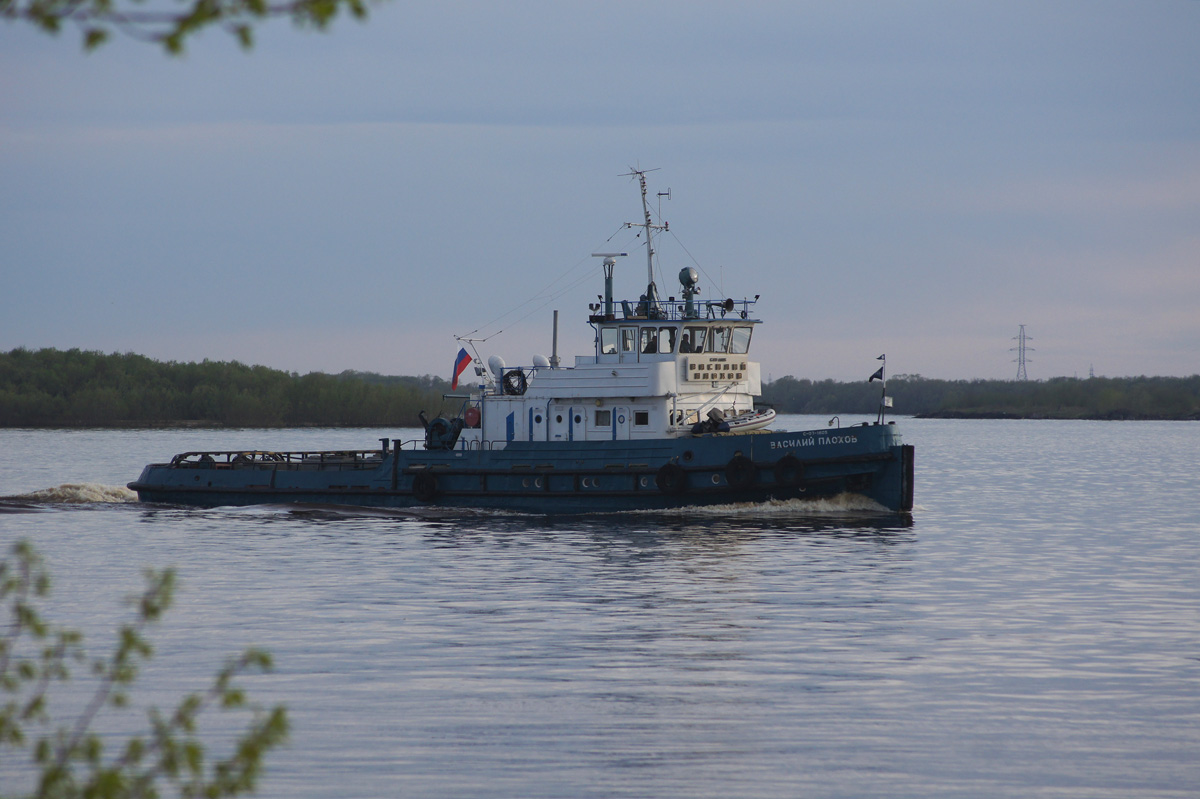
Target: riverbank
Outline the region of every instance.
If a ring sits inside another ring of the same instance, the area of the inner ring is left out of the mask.
[[[890,412],[922,418],[981,419],[1200,420],[1200,374],[1188,377],[1054,378],[1043,381],[960,380],[927,379],[917,375],[901,375],[887,381],[887,395],[893,400]],[[832,413],[874,414],[878,409],[883,392],[880,383],[863,381],[850,383],[803,380],[788,376],[764,385],[763,400],[780,412],[817,414]]]
[[[1179,417],[1130,414],[1122,411],[1111,411],[1105,414],[1087,414],[1068,411],[1054,411],[1048,410],[1020,413],[1008,411],[969,410],[950,409],[937,412],[914,414],[914,418],[927,419],[1015,420],[1102,421],[1200,421],[1200,414]]]
[[[130,353],[17,349],[0,355],[0,427],[148,429],[173,428],[420,427],[418,413],[458,412],[459,405],[444,398],[450,382],[435,376],[390,376],[358,372],[298,374],[235,362],[167,363]],[[1200,374],[1188,377],[1054,378],[1042,381],[944,380],[899,374],[886,382],[893,413],[923,418],[994,419],[1200,420]],[[763,383],[761,403],[782,414],[876,414],[883,389],[878,382],[798,379],[790,376]]]

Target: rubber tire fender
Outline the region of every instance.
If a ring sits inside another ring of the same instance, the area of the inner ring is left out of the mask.
[[[775,463],[773,469],[776,482],[781,485],[793,487],[799,485],[804,477],[804,466],[794,455],[785,455]]]
[[[680,466],[674,462],[664,464],[657,472],[655,478],[655,484],[660,491],[665,494],[676,495],[685,491],[687,487],[687,472]]]
[[[437,480],[435,476],[426,472],[421,472],[414,477],[412,490],[414,497],[423,503],[428,503],[434,499],[438,491]]]
[[[725,467],[725,474],[728,484],[735,488],[746,488],[753,485],[757,479],[757,468],[750,458],[740,454],[734,456]]]
[[[504,373],[502,380],[502,394],[511,395],[519,396],[525,393],[528,385],[526,376],[521,369],[513,369]]]

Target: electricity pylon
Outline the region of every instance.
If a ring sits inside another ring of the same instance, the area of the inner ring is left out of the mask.
[[[1027,341],[1032,341],[1032,338],[1026,335],[1025,324],[1019,325],[1019,335],[1012,340],[1018,341],[1018,346],[1009,349],[1018,353],[1018,357],[1014,360],[1018,365],[1016,380],[1021,381],[1027,380],[1026,366],[1027,360],[1026,355],[1027,351],[1034,351],[1034,348],[1027,346]]]

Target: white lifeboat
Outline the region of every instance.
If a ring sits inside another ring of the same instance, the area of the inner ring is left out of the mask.
[[[730,432],[743,432],[761,429],[770,425],[774,420],[776,416],[775,410],[770,408],[765,408],[754,410],[746,411],[736,416],[724,419],[725,423],[729,425]]]

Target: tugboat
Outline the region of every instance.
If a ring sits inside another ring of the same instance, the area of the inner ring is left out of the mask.
[[[496,508],[549,515],[825,498],[846,494],[865,496],[883,511],[909,513],[913,505],[914,447],[903,444],[894,422],[885,422],[886,391],[876,420],[849,427],[793,432],[771,430],[775,411],[754,406],[761,391],[760,367],[749,355],[758,320],[752,316],[755,299],[699,301],[699,274],[690,266],[679,273],[681,299],[661,297],[655,285],[653,235],[668,228],[654,223],[647,200],[646,171],[632,170],[641,187],[643,221],[625,225],[640,228],[647,254],[648,286],[636,302],[614,299],[614,272],[620,252],[594,253],[602,262],[605,294],[589,308],[588,323],[595,331],[595,351],[567,367],[539,355],[531,365],[510,367],[493,355],[484,369],[481,359],[460,349],[454,382],[471,365],[478,381],[467,393],[445,395],[459,406],[456,414],[426,419],[424,440],[381,439],[378,449],[314,452],[238,451],[185,452],[164,463],[148,465],[130,487],[143,502],[206,506],[295,503],[390,507]]]

